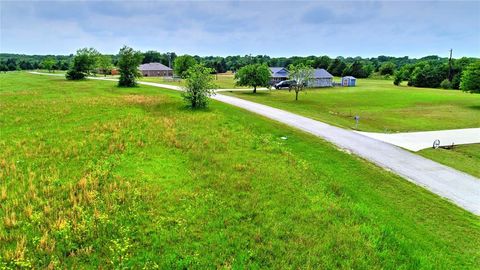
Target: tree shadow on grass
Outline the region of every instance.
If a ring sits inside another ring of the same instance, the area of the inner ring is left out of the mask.
[[[184,112],[195,113],[209,113],[213,111],[210,106],[203,108],[192,108],[192,107],[188,105],[185,105],[181,106],[176,106],[178,111]]]
[[[471,106],[468,106],[468,108],[476,110],[480,110],[480,105],[475,105]]]
[[[115,87],[121,90],[135,89],[139,89],[142,87],[138,84],[134,86],[122,86],[118,85],[118,82],[117,84],[116,82]]]
[[[258,93],[253,93],[251,89],[250,91],[246,92],[248,91],[243,92],[242,90],[242,92],[238,92],[237,96],[238,95],[255,96],[267,96],[271,94],[271,93],[272,92],[263,90],[261,91],[256,92]],[[231,92],[233,92],[232,90]]]

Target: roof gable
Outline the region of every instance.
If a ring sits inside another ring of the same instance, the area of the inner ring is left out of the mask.
[[[272,74],[272,77],[288,77],[289,73],[287,69],[283,67],[269,67],[270,70]]]

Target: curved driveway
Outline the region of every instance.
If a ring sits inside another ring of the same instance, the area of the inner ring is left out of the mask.
[[[334,144],[338,147],[355,154],[379,166],[395,173],[414,183],[427,189],[434,193],[475,214],[480,216],[480,179],[412,153],[393,145],[352,131],[339,128],[302,116],[282,110],[234,97],[217,94],[212,99],[236,106],[309,133],[322,138]],[[181,87],[149,82],[138,82],[140,84],[182,91]],[[112,79],[95,77],[90,79],[117,81]]]

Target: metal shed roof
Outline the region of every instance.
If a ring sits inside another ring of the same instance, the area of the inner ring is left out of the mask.
[[[333,78],[333,75],[332,75],[327,71],[324,69],[315,69],[314,72],[314,77],[315,79],[320,78]]]

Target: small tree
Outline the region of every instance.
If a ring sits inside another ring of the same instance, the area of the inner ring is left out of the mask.
[[[209,97],[214,94],[215,85],[213,82],[213,77],[211,74],[214,70],[204,66],[200,64],[195,64],[186,71],[186,77],[185,92],[181,93],[184,99],[193,109],[199,108],[203,108],[208,105]]]
[[[296,95],[294,100],[298,100],[298,96],[299,92],[303,91],[308,84],[312,79],[314,74],[314,69],[304,64],[299,64],[297,65],[290,65],[289,68],[289,76],[291,80],[295,80],[297,82],[296,83],[293,87],[294,90]]]
[[[56,63],[55,58],[51,57],[49,57],[45,58],[42,62],[42,66],[43,68],[49,70],[47,71],[52,72],[53,68],[55,64]]]
[[[143,55],[140,51],[136,51],[129,47],[125,46],[120,49],[119,56],[118,65],[120,76],[118,85],[124,87],[132,87],[136,86],[136,78],[141,77],[141,74],[137,67],[142,63]]]
[[[475,61],[477,62],[472,63],[466,67],[466,68],[463,72],[461,77],[460,88],[464,91],[466,91],[474,93],[480,93],[480,61]]]
[[[235,74],[236,86],[249,86],[254,88],[252,93],[256,93],[256,88],[260,86],[261,87],[270,87],[271,77],[271,73],[268,67],[264,64],[250,64],[252,65],[247,65],[239,69]]]
[[[89,75],[93,73],[96,68],[99,54],[100,53],[93,48],[84,48],[78,50],[73,60],[73,62],[70,68],[66,74],[66,78],[70,80],[77,80],[82,79]]]
[[[174,61],[174,73],[182,78],[186,78],[187,76],[187,71],[196,64],[198,63],[196,61],[192,56],[188,55],[181,55],[183,56],[176,57]]]
[[[107,55],[101,55],[98,59],[98,66],[100,70],[104,75],[106,77],[107,74],[110,74],[113,68],[112,61],[111,57]]]

